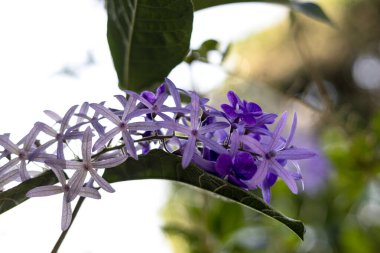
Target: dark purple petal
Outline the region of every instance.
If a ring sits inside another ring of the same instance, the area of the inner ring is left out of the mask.
[[[226,113],[227,116],[231,118],[235,118],[237,117],[237,113],[235,112],[235,108],[231,107],[231,106],[226,104],[222,104],[221,106],[222,110]]]
[[[253,114],[247,113],[243,114],[239,114],[239,117],[245,122],[250,125],[252,125],[256,124],[256,120]]]
[[[256,116],[258,116],[262,114],[262,110],[260,106],[257,104],[252,102],[248,102],[247,105],[247,111],[253,113],[255,113]]]
[[[256,172],[257,168],[254,162],[256,162],[255,161],[251,154],[250,154],[246,152],[238,152],[234,157],[233,161],[234,165],[234,169],[238,178],[240,178],[244,180],[248,180],[251,179]]]
[[[148,101],[150,104],[154,104],[156,101],[156,95],[153,93],[149,91],[144,91],[141,93],[141,97]]]
[[[236,94],[232,91],[230,91],[227,93],[227,97],[229,101],[233,108],[236,108],[236,106],[239,102],[240,100]]]
[[[223,178],[230,173],[230,169],[231,170],[233,166],[232,162],[232,158],[230,155],[226,154],[220,154],[216,161],[215,168],[215,169],[219,176]]]

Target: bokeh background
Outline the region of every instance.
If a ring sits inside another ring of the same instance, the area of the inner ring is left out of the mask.
[[[191,45],[193,51],[180,66],[173,70],[169,77],[180,87],[195,90],[208,97],[215,106],[226,101],[225,93],[233,89],[240,97],[260,104],[265,111],[281,114],[282,111],[297,112],[299,120],[296,143],[314,150],[319,156],[301,164],[306,189],[299,195],[292,195],[281,180],[272,189],[272,205],[287,216],[302,220],[306,226],[305,240],[301,241],[286,227],[270,219],[229,201],[187,186],[159,181],[144,181],[115,184],[116,194],[104,194],[102,201],[89,201],[85,203],[62,247],[62,252],[177,252],[181,253],[236,252],[327,252],[377,252],[380,247],[380,31],[380,2],[376,0],[319,0],[319,4],[330,18],[331,23],[317,21],[279,5],[250,3],[227,5],[196,12]],[[21,138],[37,120],[47,120],[41,111],[49,109],[62,114],[72,105],[88,101],[110,100],[118,92],[117,82],[106,40],[106,15],[102,1],[92,0],[75,1],[49,0],[15,0],[10,3],[0,2],[0,29],[2,37],[0,43],[1,133],[11,132],[15,139]],[[2,252],[48,252],[60,234],[59,221],[61,198],[33,199],[0,216],[0,239]]]
[[[380,18],[380,2],[373,0],[327,0],[318,2],[329,16],[332,24],[325,24],[296,13],[291,13],[279,23],[261,32],[250,35],[233,43],[222,63],[227,75],[226,82],[211,93],[215,105],[225,100],[224,94],[231,89],[235,91],[243,98],[257,102],[269,111],[297,111],[300,121],[297,136],[298,144],[312,148],[318,153],[318,157],[302,164],[306,191],[294,197],[283,183],[277,183],[273,190],[272,205],[291,217],[295,217],[305,222],[307,229],[304,242],[299,240],[282,226],[231,202],[179,185],[174,186],[164,213],[165,224],[164,230],[172,242],[175,252],[308,252],[356,252],[377,252],[380,248],[380,183],[379,179],[380,165]]]

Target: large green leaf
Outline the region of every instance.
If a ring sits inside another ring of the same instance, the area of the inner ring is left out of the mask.
[[[234,201],[245,206],[260,212],[281,222],[287,226],[297,234],[302,239],[305,231],[303,223],[299,221],[291,219],[287,217],[275,210],[258,197],[251,192],[239,188],[194,166],[183,169],[181,165],[181,159],[173,154],[169,154],[161,150],[153,150],[147,155],[140,157],[138,161],[129,158],[124,164],[114,168],[106,170],[103,176],[110,183],[129,180],[144,179],[162,179],[171,180],[188,184],[222,196]]]
[[[188,52],[192,29],[193,15],[193,7],[190,0],[106,0],[106,6],[108,14],[107,33],[108,41],[114,64],[118,76],[120,88],[138,91],[144,90],[156,82],[162,81],[174,67],[182,61]]]
[[[19,185],[8,190],[0,193],[0,214],[18,205],[27,200],[26,194],[29,190],[38,186],[48,185],[57,183],[58,181],[53,172],[49,170],[34,178],[26,181],[20,184]]]
[[[182,168],[180,157],[165,152],[161,150],[152,150],[149,154],[139,157],[139,160],[129,159],[121,165],[114,168],[106,169],[103,176],[108,182],[112,183],[131,180],[146,179],[162,179],[175,181],[185,183],[219,195],[262,213],[279,221],[286,225],[298,235],[302,240],[305,231],[303,223],[299,221],[287,217],[275,210],[261,199],[251,192],[239,188],[192,165],[185,169]],[[26,181],[4,192],[0,193],[0,214],[20,204],[28,198],[24,195],[30,190],[38,186],[53,184],[58,181],[52,171],[48,171],[35,178]]]

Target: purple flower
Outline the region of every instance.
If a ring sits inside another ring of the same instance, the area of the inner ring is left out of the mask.
[[[111,158],[98,161],[92,161],[91,153],[92,147],[92,135],[91,128],[88,127],[85,131],[83,135],[82,144],[82,161],[68,161],[56,159],[50,160],[45,161],[46,164],[57,169],[72,169],[76,170],[72,177],[69,180],[70,189],[67,197],[68,201],[72,201],[79,193],[85,181],[87,175],[89,172],[91,176],[100,187],[105,190],[109,192],[115,192],[111,185],[98,174],[97,173],[97,169],[107,168],[114,167],[124,162],[128,157],[124,155],[118,156]]]
[[[251,102],[248,102],[244,100],[242,102],[240,99],[232,90],[227,93],[227,97],[230,103],[230,105],[226,104],[222,104],[221,107],[227,116],[231,121],[236,123],[240,120],[247,124],[251,125],[256,123],[256,117],[261,116],[263,113],[261,107],[255,103]]]
[[[36,123],[40,126],[42,132],[55,138],[51,140],[42,145],[38,148],[37,152],[40,152],[46,149],[57,141],[57,159],[65,159],[63,150],[64,148],[64,144],[69,140],[78,139],[82,138],[83,133],[76,131],[68,131],[69,126],[69,122],[75,111],[78,105],[74,105],[66,113],[62,120],[58,115],[53,112],[49,111],[45,111],[48,115],[60,123],[59,131],[54,130],[53,128],[44,123],[40,122]]]
[[[200,108],[200,98],[196,93],[192,93],[191,96],[190,126],[186,126],[182,125],[177,122],[173,121],[168,121],[156,122],[162,127],[166,128],[170,130],[177,131],[186,134],[188,137],[187,143],[185,145],[183,152],[182,163],[182,167],[185,168],[189,165],[192,159],[194,154],[197,150],[196,145],[197,140],[202,142],[204,146],[209,148],[220,154],[227,153],[227,150],[219,144],[213,140],[206,137],[205,134],[229,127],[229,124],[225,122],[218,122],[212,123],[208,125],[202,125],[199,118]]]
[[[69,200],[69,193],[71,189],[72,185],[66,182],[66,179],[63,170],[57,169],[55,167],[51,167],[53,171],[61,185],[61,186],[52,185],[44,186],[37,187],[27,192],[26,196],[29,198],[34,197],[38,197],[49,196],[61,193],[63,193],[62,218],[61,216],[61,228],[63,231],[67,229],[71,223],[72,217],[71,200]],[[101,197],[98,191],[94,188],[85,186],[86,187],[80,187],[79,190],[78,195],[85,197],[88,197],[96,199],[100,199]]]
[[[12,159],[4,165],[0,167],[0,176],[15,166],[20,162],[19,172],[21,180],[24,181],[30,178],[30,174],[28,172],[26,168],[27,161],[33,161],[42,162],[48,158],[52,158],[52,156],[42,152],[35,152],[36,149],[33,146],[35,140],[37,136],[41,130],[41,126],[39,124],[35,124],[35,125],[30,131],[23,139],[22,142],[24,147],[20,148],[9,139],[9,136],[5,135],[0,135],[0,144],[6,150],[8,155],[14,154],[16,157]],[[15,172],[9,174],[3,177],[8,177]]]
[[[287,141],[280,137],[286,122],[287,115],[286,111],[281,117],[274,130],[272,136],[265,136],[266,138],[260,142],[250,136],[246,135],[240,136],[240,141],[250,148],[250,150],[257,154],[260,158],[260,162],[258,166],[257,171],[253,177],[250,180],[244,181],[250,188],[254,188],[263,184],[269,173],[276,175],[282,178],[292,192],[297,194],[298,190],[295,180],[300,179],[300,175],[291,172],[285,169],[284,166],[287,160],[297,160],[309,158],[314,156],[314,153],[305,149],[297,148],[290,145],[295,132],[297,120],[296,113],[294,116],[292,127]]]
[[[215,168],[218,176],[227,180],[231,183],[244,188],[248,188],[244,181],[250,180],[256,172],[257,168],[255,164],[255,160],[253,156],[247,152],[239,151],[235,155],[225,154],[220,154],[216,161]]]
[[[120,119],[120,117],[109,109],[100,104],[91,104],[90,106],[97,112],[102,115],[117,126],[107,132],[103,135],[96,141],[94,145],[93,150],[97,150],[108,142],[119,133],[123,134],[122,135],[125,146],[125,149],[128,154],[135,159],[138,159],[135,145],[132,137],[130,131],[136,131],[140,130],[153,131],[160,128],[153,122],[131,122],[129,121],[135,117],[140,116],[146,112],[139,110],[135,110],[136,106],[136,98],[130,97],[126,103],[124,109],[123,114]]]

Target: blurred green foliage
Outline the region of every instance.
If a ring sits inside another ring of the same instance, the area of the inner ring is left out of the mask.
[[[307,190],[297,196],[293,196],[282,182],[274,185],[272,205],[275,209],[303,221],[307,231],[303,243],[287,232],[281,225],[225,200],[174,184],[172,194],[163,213],[165,224],[163,228],[173,245],[174,252],[192,253],[200,252],[303,252],[328,253],[332,252],[365,253],[379,252],[380,245],[380,82],[374,87],[364,87],[360,84],[361,80],[355,76],[355,67],[363,56],[369,56],[380,61],[380,2],[375,0],[320,1],[321,6],[327,12],[335,27],[322,24],[293,13],[292,18],[269,30],[232,45],[229,54],[237,67],[224,88],[223,92],[233,86],[241,91],[248,99],[251,94],[266,88],[281,95],[288,105],[298,108],[303,105],[301,118],[313,118],[307,131],[313,132],[315,145],[321,150],[321,157],[327,160],[318,167],[317,160],[304,166],[304,174],[313,173],[311,177],[323,181],[312,191]],[[364,68],[364,76],[371,76],[371,72]],[[274,102],[273,97],[265,97]],[[374,70],[380,73],[380,69]]]

